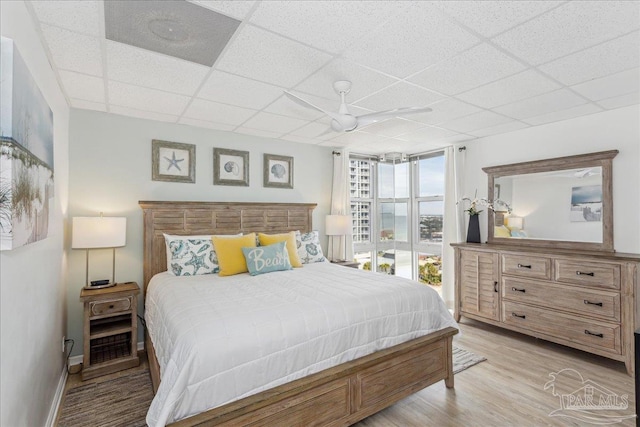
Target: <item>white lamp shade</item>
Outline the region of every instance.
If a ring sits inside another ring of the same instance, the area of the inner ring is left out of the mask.
[[[126,246],[126,217],[74,217],[72,227],[72,248],[77,249],[109,248]]]
[[[517,229],[519,230],[523,228],[523,218],[521,217],[517,217],[513,216],[515,217],[508,217],[508,224],[510,228]]]
[[[326,218],[325,231],[327,235],[333,235],[337,236],[350,235],[352,232],[351,216],[347,215],[327,215]]]

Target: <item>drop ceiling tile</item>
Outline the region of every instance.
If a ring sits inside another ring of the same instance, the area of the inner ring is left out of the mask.
[[[59,73],[61,81],[65,91],[69,98],[73,98],[100,103],[105,103],[105,92],[104,79],[100,77],[90,76],[83,74],[61,70]]]
[[[408,2],[407,7],[390,16],[385,23],[369,36],[347,48],[343,55],[356,62],[384,72],[399,78],[404,78],[440,61],[449,58],[479,42],[477,38],[445,18],[440,10],[431,2]]]
[[[164,91],[186,95],[193,95],[209,71],[209,67],[120,43],[106,40],[106,55],[108,67],[108,77],[113,80]]]
[[[387,120],[372,124],[363,129],[363,132],[390,137],[396,137],[400,139],[405,139],[398,135],[400,135],[412,132],[424,127],[424,124],[399,118],[386,119]]]
[[[468,132],[471,135],[479,137],[483,137],[505,133],[514,131],[529,127],[527,124],[519,121],[513,121],[500,125],[491,127]]]
[[[248,128],[244,127],[237,127],[234,132],[240,133],[242,134],[262,137],[273,138],[280,138],[283,134],[283,132],[275,132],[257,129]]]
[[[279,87],[238,76],[219,71],[213,71],[198,93],[199,98],[215,101],[227,104],[259,110],[265,107],[282,95],[283,89]]]
[[[48,25],[44,24],[41,26],[43,35],[50,50],[55,64],[58,68],[98,76],[102,76],[102,59],[99,39],[93,37],[84,35]]]
[[[456,97],[477,105],[487,108],[491,108],[552,91],[560,88],[561,86],[553,81],[545,77],[535,70],[527,70],[517,74],[497,81],[458,95]]]
[[[404,82],[399,82],[370,96],[364,98],[354,104],[354,105],[374,111],[382,111],[405,107],[423,107],[433,103],[443,98],[441,95],[423,88]]]
[[[450,95],[456,94],[502,78],[522,70],[526,67],[488,44],[484,43],[445,61],[441,62],[410,78],[409,81],[426,88]]]
[[[516,102],[493,109],[493,111],[518,119],[523,119],[566,109],[587,103],[585,99],[566,89],[562,89]]]
[[[496,126],[508,122],[512,121],[512,119],[495,113],[490,111],[482,111],[461,118],[439,124],[440,127],[459,132],[469,132],[475,130]]]
[[[73,108],[89,110],[100,111],[105,112],[107,111],[106,104],[102,103],[93,102],[79,99],[70,98],[71,106]]]
[[[572,1],[564,4],[557,8],[496,37],[494,41],[517,56],[532,64],[540,64],[597,44],[640,28],[640,2],[632,1]]]
[[[309,123],[308,121],[264,112],[260,112],[242,124],[244,127],[274,132],[278,132],[281,134],[288,133]]]
[[[337,136],[339,133],[332,131],[325,134],[330,128],[326,124],[318,122],[312,122],[293,131],[291,133],[292,136],[317,139],[324,140]]]
[[[331,57],[325,53],[250,25],[242,27],[223,53],[216,68],[225,71],[287,88],[293,87],[327,63]]]
[[[186,125],[199,127],[218,130],[227,131],[232,131],[237,127],[233,125],[228,125],[209,121],[194,119],[183,117],[179,119],[178,123]]]
[[[286,36],[292,39],[332,53],[340,53],[352,44],[353,40],[357,40],[372,32],[398,10],[401,6],[398,2],[384,1],[368,2],[346,1],[333,1],[329,2],[319,1],[310,2],[304,1],[295,2],[289,1],[267,1],[261,3],[251,17],[250,22],[254,24]]]
[[[114,105],[109,106],[109,112],[125,116],[152,120],[173,123],[177,122],[178,116],[153,112],[149,111],[145,111],[132,108],[125,107]]]
[[[369,134],[363,132],[357,131],[351,132],[345,132],[327,142],[334,142],[338,144],[357,144],[369,147],[374,146],[378,143],[385,141],[387,138],[382,136]]]
[[[187,105],[190,99],[185,96],[162,92],[157,90],[140,87],[113,81],[108,81],[108,102],[112,105],[131,108],[139,110],[171,115],[180,115]]]
[[[62,28],[92,36],[99,37],[104,36],[104,33],[99,30],[102,28],[101,21],[103,14],[103,3],[98,1],[53,1],[32,1],[30,2],[38,19],[43,23],[51,24]]]
[[[452,131],[447,129],[438,128],[438,127],[427,126],[401,135],[396,138],[406,142],[417,143],[427,142],[440,139],[446,137],[455,135],[457,132]]]
[[[439,7],[446,13],[457,21],[486,37],[491,37],[528,20],[556,6],[562,2],[558,1],[502,1],[443,1],[438,3]]]
[[[605,99],[634,92],[640,91],[640,67],[629,70],[586,82],[576,85],[570,87],[572,89],[588,98],[592,100],[598,100]]]
[[[295,87],[296,90],[325,98],[334,97],[339,100],[339,96],[335,91],[333,87],[334,82],[340,80],[347,80],[352,82],[352,86],[350,91],[347,95],[347,101],[354,102],[377,91],[397,82],[397,79],[392,78],[349,61],[342,58],[336,58],[330,62],[320,70]]]
[[[309,144],[314,145],[316,145],[324,141],[308,138],[302,137],[290,134],[288,135],[283,136],[279,139],[281,139],[293,142]]]
[[[256,113],[256,111],[239,107],[227,105],[200,99],[194,99],[184,113],[182,117],[193,119],[208,121],[223,124],[236,126],[241,124]]]
[[[632,68],[640,67],[640,32],[636,31],[627,35],[584,50],[544,65],[538,68],[567,85],[571,85],[601,77]]]
[[[410,120],[433,125],[459,118],[481,111],[481,109],[477,107],[452,98],[449,98],[430,105],[433,111],[425,113],[415,114],[406,117]]]
[[[579,106],[561,110],[526,119],[524,121],[533,125],[537,125],[569,119],[594,113],[602,111],[602,109],[592,104],[579,105]]]
[[[605,99],[598,101],[598,104],[606,109],[612,109],[624,107],[637,104],[640,104],[640,92],[636,92],[611,98]]]
[[[255,1],[233,0],[218,0],[214,1],[194,0],[189,0],[190,2],[195,3],[207,8],[234,18],[242,20],[246,17],[253,7],[256,2]]]

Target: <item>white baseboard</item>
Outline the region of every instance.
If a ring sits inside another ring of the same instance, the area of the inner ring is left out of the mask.
[[[83,361],[83,354],[75,356],[69,358],[69,364],[70,368],[72,366],[81,364]],[[137,350],[140,351],[144,349],[144,342],[138,342],[137,345]]]
[[[54,427],[58,412],[60,410],[60,406],[64,392],[65,387],[68,374],[65,366],[62,371],[52,402],[46,422],[45,427]]]

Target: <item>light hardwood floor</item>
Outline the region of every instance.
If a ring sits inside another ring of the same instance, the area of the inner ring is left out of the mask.
[[[561,408],[560,397],[553,395],[551,390],[544,390],[545,384],[552,379],[549,374],[568,368],[578,371],[585,380],[590,380],[620,396],[627,394],[630,406],[625,410],[606,411],[607,415],[629,416],[635,414],[634,379],[627,374],[623,363],[604,358],[467,319],[463,317],[460,322],[462,333],[453,338],[455,345],[485,356],[488,360],[455,375],[455,389],[446,389],[443,383],[435,384],[364,420],[355,425],[359,427],[460,426],[576,426],[595,425],[565,417],[549,417],[550,413]],[[569,394],[579,389],[578,381],[571,380],[557,383],[560,394]],[[635,419],[626,419],[615,426],[635,426]]]
[[[568,368],[578,371],[585,380],[590,380],[620,396],[627,394],[630,406],[625,410],[607,411],[609,415],[629,416],[635,414],[634,379],[627,375],[623,363],[604,358],[464,318],[460,322],[462,333],[453,338],[455,345],[485,356],[488,360],[455,375],[455,389],[446,389],[443,382],[433,385],[358,423],[357,427],[378,427],[477,426],[481,427],[518,426],[580,426],[593,425],[563,417],[549,417],[550,412],[560,409],[560,398],[552,394],[551,390],[544,390],[544,386],[551,378],[549,374]],[[141,367],[99,378],[89,381],[102,381],[146,368],[146,358],[141,358],[144,362]],[[70,375],[67,388],[83,384],[77,375]],[[566,384],[563,393],[570,393],[577,389],[574,381]],[[635,426],[635,419],[628,419],[613,426]]]

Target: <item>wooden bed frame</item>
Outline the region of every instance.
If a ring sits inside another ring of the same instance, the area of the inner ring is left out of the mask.
[[[173,423],[172,426],[246,425],[257,426],[280,425],[295,426],[344,426],[353,424],[434,383],[444,379],[447,388],[453,388],[452,340],[458,329],[448,327],[439,331],[276,387]],[[182,235],[215,234],[229,234],[252,232],[278,233],[299,230],[303,232],[312,230],[312,213],[316,204],[273,203],[193,202],[170,202],[140,201],[144,214],[144,291],[153,275],[166,270],[166,254],[163,233]],[[155,394],[160,383],[160,371],[151,340],[145,330],[145,346],[148,354],[151,376]]]

